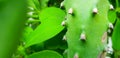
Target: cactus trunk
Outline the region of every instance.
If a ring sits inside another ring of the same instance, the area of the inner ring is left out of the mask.
[[[109,2],[106,0],[65,0],[64,3],[65,7],[67,11],[67,16],[66,14],[67,20],[66,18],[65,23],[67,27],[67,31],[66,35],[68,46],[68,58],[104,58],[106,41],[107,41],[107,31],[106,33],[108,25],[109,22],[107,17],[107,13],[109,9]]]

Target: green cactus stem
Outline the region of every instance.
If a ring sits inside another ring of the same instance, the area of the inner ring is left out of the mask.
[[[67,31],[66,35],[68,46],[68,58],[100,58],[105,57],[105,47],[107,39],[107,34],[106,30],[107,30],[109,24],[108,24],[109,22],[107,17],[107,13],[110,8],[109,7],[110,4],[109,3],[107,0],[65,0],[64,3],[65,7],[67,11],[67,19],[65,20],[66,24],[63,24],[67,26]]]

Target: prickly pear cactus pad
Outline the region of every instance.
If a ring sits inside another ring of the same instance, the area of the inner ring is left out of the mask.
[[[67,37],[68,47],[68,58],[102,58],[102,57],[104,58],[104,54],[106,54],[104,52],[107,39],[107,31],[106,33],[108,26],[109,22],[107,17],[107,13],[109,9],[109,4],[108,0],[64,0],[64,3],[67,13],[66,17],[67,19],[63,21],[67,28],[66,39]]]

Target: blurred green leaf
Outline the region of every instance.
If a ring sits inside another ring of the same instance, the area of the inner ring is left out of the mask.
[[[1,9],[0,10],[0,58],[10,58],[14,55],[13,54],[15,51],[17,47],[18,42],[19,44],[19,39],[21,35],[21,31],[23,30],[23,27],[25,23],[26,17],[26,11],[27,13],[26,8],[27,4],[25,0],[9,0],[11,1],[6,0],[2,0],[2,1],[0,0],[0,8],[1,7],[3,8]]]
[[[113,33],[112,37],[113,49],[116,50],[120,50],[120,43],[119,45],[120,41],[120,20],[117,20]]]
[[[109,10],[108,14],[108,18],[111,23],[114,23],[116,19],[116,12],[113,10]]]
[[[29,55],[27,58],[63,58],[60,54],[54,51],[49,50],[46,50],[39,52]]]
[[[30,47],[29,46],[43,42],[53,37],[63,30],[64,28],[65,27],[61,26],[61,23],[64,19],[65,14],[64,11],[61,10],[61,9],[53,7],[49,7],[51,8],[47,8],[42,11],[39,16],[40,20],[41,20],[41,24],[33,31],[35,32],[33,32],[28,36],[27,37],[26,43],[26,47]]]

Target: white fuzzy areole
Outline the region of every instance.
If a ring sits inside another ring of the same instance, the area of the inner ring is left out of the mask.
[[[62,1],[60,5],[60,8],[64,6],[64,1]]]
[[[109,23],[109,28],[112,28],[113,30],[114,27],[112,23]]]
[[[64,26],[66,25],[66,22],[64,21],[62,21],[61,25]]]
[[[71,7],[68,11],[68,14],[73,14],[73,9]]]
[[[80,38],[82,40],[86,40],[86,36],[85,33],[81,33]]]
[[[78,53],[75,53],[73,58],[79,58],[79,57]]]
[[[93,13],[97,14],[98,13],[98,9],[96,8],[94,8],[93,11]]]
[[[114,10],[114,9],[113,5],[110,5],[110,9],[113,10]]]

